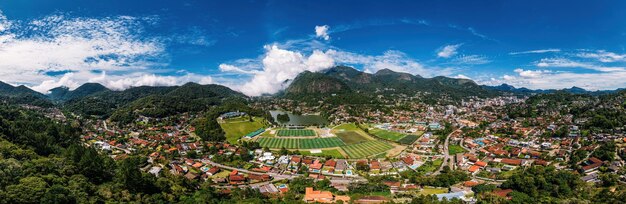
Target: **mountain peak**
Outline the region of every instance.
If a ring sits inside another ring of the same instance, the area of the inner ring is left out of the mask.
[[[374,74],[376,75],[380,75],[393,74],[397,74],[400,72],[396,72],[390,69],[386,68],[379,70]]]

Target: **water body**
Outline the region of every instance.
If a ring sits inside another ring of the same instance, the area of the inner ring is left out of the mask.
[[[282,125],[304,126],[309,126],[326,125],[329,123],[326,119],[319,115],[296,115],[288,112],[275,110],[274,111],[270,111],[271,116],[273,117],[276,122]],[[277,115],[281,114],[285,114],[285,113],[289,115],[290,121],[286,123],[282,123],[277,120]]]

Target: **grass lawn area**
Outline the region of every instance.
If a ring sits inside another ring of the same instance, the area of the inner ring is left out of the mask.
[[[406,135],[406,134],[395,132],[385,130],[376,128],[372,128],[374,129],[370,129],[369,132],[374,135],[383,139],[385,139],[393,141],[397,141],[405,137]]]
[[[356,131],[347,131],[343,132],[340,132],[336,133],[336,137],[337,135],[342,141],[348,145],[362,143],[360,142],[368,141],[368,138],[367,138],[358,132]]]
[[[517,167],[519,168],[517,168],[513,170],[508,171],[504,171],[504,170],[499,173],[498,172],[497,178],[500,179],[507,179],[511,177],[512,175],[520,171],[521,168]]]
[[[226,138],[228,142],[232,144],[236,144],[237,140],[249,133],[256,131],[260,128],[264,127],[263,122],[264,119],[255,117],[253,118],[253,122],[250,122],[247,117],[240,117],[234,118],[224,120],[224,122],[219,124],[226,134]]]
[[[448,189],[447,188],[437,189],[439,188],[425,187],[420,191],[419,190],[418,195],[428,195],[437,194],[448,193]]]
[[[456,155],[454,154],[466,152],[466,150],[459,145],[449,145],[448,150],[449,150],[449,154],[452,155]]]
[[[337,126],[333,128],[333,131],[356,131],[361,129],[355,125],[357,124],[352,123],[346,123]]]
[[[341,147],[347,155],[351,158],[364,158],[368,156],[377,155],[385,152],[393,148],[393,146],[387,142],[384,142],[376,140],[373,140],[369,141],[357,144],[344,146]]]
[[[326,156],[330,156],[334,158],[342,159],[345,157],[338,151],[340,150],[333,149],[331,150],[322,150],[322,153],[317,154],[313,154],[309,151],[300,151],[301,154],[305,156],[310,156],[308,155],[315,156],[319,156],[323,157]]]
[[[443,161],[443,159],[438,159],[433,161],[432,160],[432,164],[431,162],[427,162],[423,165],[417,168],[417,171],[428,173],[426,172],[432,172],[436,170],[442,165]]]
[[[215,178],[224,178],[228,177],[231,172],[232,171],[225,170],[221,170],[221,171],[214,175],[209,178],[213,178],[211,179]]]
[[[404,137],[397,141],[397,142],[401,144],[408,145],[413,143],[417,140],[419,136],[417,135],[408,135]]]

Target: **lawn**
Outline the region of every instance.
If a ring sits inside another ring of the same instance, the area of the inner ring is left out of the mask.
[[[213,178],[211,179],[215,178],[227,178],[231,172],[232,171],[225,170],[221,170],[221,171],[214,175],[209,178]]]
[[[300,151],[301,154],[305,156],[310,156],[308,155],[317,156],[322,156],[320,157],[330,156],[334,158],[342,159],[345,157],[338,151],[340,150],[332,149],[330,150],[322,150],[322,153],[313,154],[309,151]]]
[[[336,133],[337,137],[339,137],[345,144],[349,145],[356,144],[366,141],[369,139],[356,131],[343,131],[345,132],[340,132]]]
[[[436,170],[442,165],[443,161],[442,159],[438,159],[431,162],[427,162],[423,165],[417,168],[417,171],[426,173],[430,172],[434,172]]]
[[[345,146],[341,148],[348,154],[349,158],[364,158],[368,156],[375,155],[385,152],[393,148],[393,146],[387,143],[379,141],[373,140],[357,144]]]
[[[403,138],[397,141],[397,142],[401,144],[408,145],[412,144],[417,140],[419,136],[415,135],[408,135]]]
[[[241,138],[247,134],[255,131],[259,129],[264,127],[263,120],[265,119],[254,117],[251,123],[247,117],[239,117],[237,118],[227,119],[222,123],[220,123],[221,128],[223,129],[226,134],[226,138],[229,143],[234,144]]]
[[[467,151],[459,145],[449,145],[448,150],[450,155],[454,155],[458,153],[463,153]]]
[[[440,188],[442,189],[429,187],[424,187],[419,193],[418,191],[418,195],[430,195],[437,194],[448,193],[448,189],[446,188]]]
[[[283,129],[277,131],[277,136],[289,136],[293,137],[302,136],[316,136],[315,132],[313,130],[305,129]]]
[[[315,149],[336,147],[340,146],[345,145],[340,139],[336,137],[324,138],[300,139],[294,138],[265,138],[263,137],[258,140],[260,146],[274,149],[278,149],[284,147],[288,149]]]
[[[393,141],[397,141],[405,137],[406,135],[406,134],[395,132],[385,130],[376,128],[374,128],[369,130],[370,133],[380,138]]]
[[[356,131],[361,129],[355,124],[353,123],[346,123],[337,126],[333,128],[333,130],[342,131]]]

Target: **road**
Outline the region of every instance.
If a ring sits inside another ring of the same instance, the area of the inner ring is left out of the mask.
[[[449,152],[448,148],[449,144],[449,138],[459,130],[453,130],[446,138],[444,144],[444,157],[442,165],[439,168],[434,174],[434,175],[438,175],[443,169],[443,167],[447,165],[452,169],[453,165],[453,159],[449,157]]]

